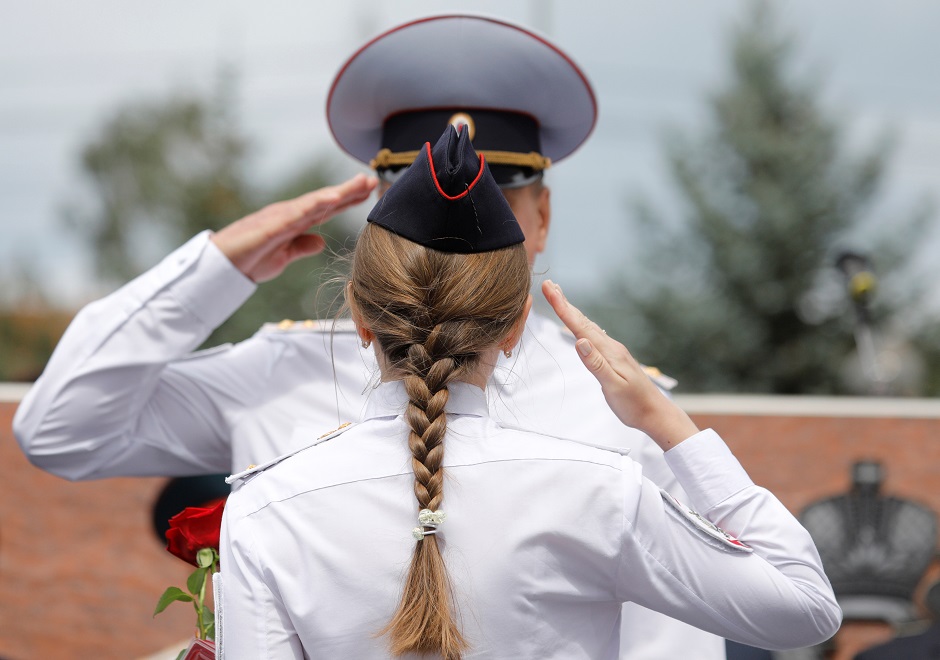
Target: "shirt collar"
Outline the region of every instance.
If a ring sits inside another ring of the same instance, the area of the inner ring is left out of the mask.
[[[395,417],[403,414],[408,402],[408,396],[402,381],[381,382],[371,393],[368,399],[362,420],[384,417]],[[448,386],[449,394],[446,409],[447,414],[488,416],[488,407],[484,390],[474,385],[462,382],[453,382]]]

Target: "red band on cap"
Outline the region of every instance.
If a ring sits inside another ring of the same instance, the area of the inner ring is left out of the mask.
[[[436,174],[430,142],[426,142],[425,147],[427,151],[431,173],[435,185],[440,194],[446,199],[452,201],[457,200],[467,195],[480,180],[483,173],[485,160],[483,154],[479,154],[480,165],[478,173],[475,178],[464,191],[455,196],[451,196],[444,192],[440,185]]]

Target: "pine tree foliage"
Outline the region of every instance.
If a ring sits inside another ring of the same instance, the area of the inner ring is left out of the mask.
[[[333,182],[330,164],[317,159],[290,173],[275,185],[263,189],[248,180],[250,142],[240,129],[231,108],[235,107],[231,78],[223,77],[214,95],[177,94],[167,98],[131,103],[117,109],[82,151],[82,169],[90,186],[65,208],[65,223],[94,250],[96,269],[106,286],[115,287],[143,272],[176,247],[204,229],[217,230],[268,203],[295,196]],[[208,343],[244,339],[266,322],[321,316],[330,313],[336,293],[318,295],[328,257],[322,255],[294,263],[276,280],[262,284],[252,298],[212,335]],[[340,218],[321,228],[330,250],[338,250],[351,241],[356,229]]]
[[[603,296],[588,306],[604,327],[623,338],[639,358],[679,378],[684,391],[725,391],[791,393],[837,393],[846,391],[845,363],[854,354],[853,319],[833,268],[837,251],[848,244],[874,256],[880,272],[892,271],[923,229],[928,210],[910,213],[906,219],[892,223],[890,233],[858,239],[874,201],[886,166],[890,141],[886,136],[860,157],[846,154],[840,118],[827,116],[820,103],[817,85],[794,74],[795,41],[779,28],[768,3],[755,3],[743,24],[731,35],[731,81],[709,100],[710,127],[706,136],[695,141],[674,133],[666,141],[667,160],[687,213],[681,222],[670,221],[641,201],[635,208],[644,250],[633,267],[618,275]],[[897,297],[875,309],[878,319],[890,318],[906,300]]]

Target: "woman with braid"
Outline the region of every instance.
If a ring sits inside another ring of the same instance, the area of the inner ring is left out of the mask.
[[[556,285],[545,281],[541,291],[575,337],[583,363],[600,381],[609,406],[623,422],[644,431],[665,450],[667,461],[691,499],[692,510],[647,481],[629,456],[596,446],[505,427],[489,418],[485,387],[499,355],[514,350],[531,303],[529,271],[521,232],[482,158],[475,154],[465,132],[449,128],[433,148],[429,144],[373,209],[353,255],[346,299],[364,345],[374,346],[381,373],[361,422],[324,434],[322,429],[297,428],[308,448],[232,477],[238,483],[225,509],[219,589],[221,654],[229,658],[617,658],[621,604],[630,600],[733,640],[770,649],[801,647],[821,642],[836,632],[842,616],[810,536],[770,493],[755,485],[714,431],[702,431],[650,382],[628,351],[570,305]]]

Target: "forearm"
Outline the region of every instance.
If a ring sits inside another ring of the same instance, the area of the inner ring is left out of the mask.
[[[627,588],[632,600],[719,635],[762,648],[779,649],[806,646],[824,641],[837,630],[842,616],[809,534],[771,493],[754,485],[717,435],[709,431],[693,436],[665,456],[691,501],[683,503],[738,540],[724,539],[719,531],[704,531],[686,507],[673,506],[652,485],[645,482],[640,499],[627,501],[627,525],[639,531],[628,541],[629,563],[643,563],[647,568]]]
[[[781,600],[789,609],[774,614],[770,607],[753,618],[764,617],[767,631],[784,631],[784,638],[788,634],[798,635],[801,625],[806,635],[830,636],[838,626],[841,614],[814,542],[809,533],[772,493],[751,483],[750,479],[727,447],[714,432],[709,431],[696,438],[697,442],[685,446],[676,452],[666,452],[667,462],[689,495],[691,504],[706,518],[750,546],[754,554],[772,567],[772,581],[780,590]],[[719,464],[733,462],[730,470],[720,469]],[[826,634],[827,625],[832,632]],[[786,593],[780,585],[786,585]]]
[[[57,347],[42,376],[25,397],[14,419],[14,432],[25,453],[36,465],[66,478],[81,479],[122,474],[180,473],[194,457],[188,450],[173,449],[181,435],[213,434],[217,425],[201,396],[186,385],[184,377],[163,378],[167,365],[193,351],[255,288],[201,234],[162,261],[159,265],[107,297],[81,310]],[[168,455],[165,462],[158,459],[161,453]],[[133,460],[139,450],[141,461]]]

